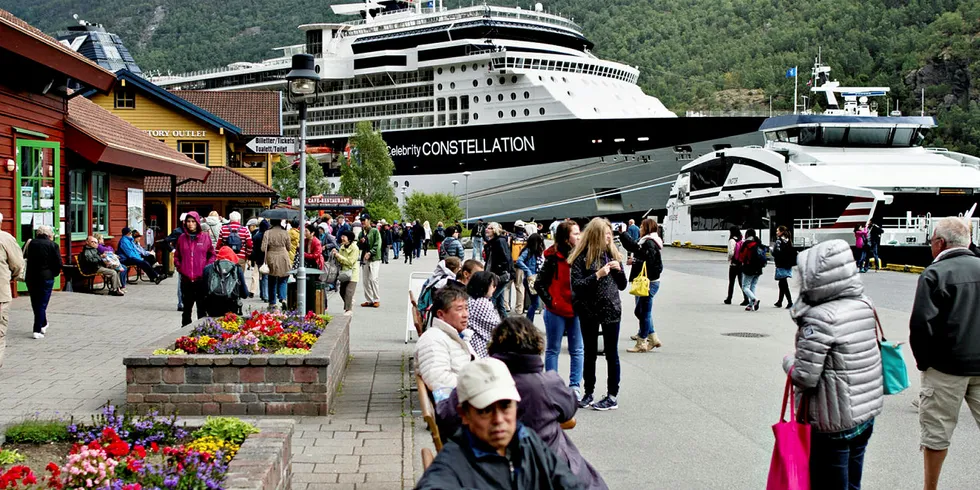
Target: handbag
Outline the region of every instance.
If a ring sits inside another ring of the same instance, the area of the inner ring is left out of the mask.
[[[342,283],[350,282],[352,279],[352,271],[350,270],[341,270],[338,275],[338,281]]]
[[[901,342],[895,342],[887,341],[884,335],[882,327],[876,310],[873,308],[875,319],[877,332],[879,336],[878,342],[880,350],[882,366],[884,394],[889,395],[897,394],[910,387],[910,383],[906,365],[902,351]]]
[[[629,294],[636,296],[645,297],[649,296],[650,286],[650,281],[647,275],[646,261],[644,261],[639,275],[634,278],[630,287]]]
[[[811,428],[809,424],[797,422],[798,415],[806,413],[805,402],[797,414],[792,387],[791,376],[788,375],[784,391],[780,420],[772,426],[775,442],[767,481],[766,490],[810,490],[810,469],[809,465],[811,442]],[[791,408],[791,418],[787,422],[786,415],[787,402]]]
[[[267,263],[263,263],[259,268],[259,273],[262,274],[268,274],[271,272]]]

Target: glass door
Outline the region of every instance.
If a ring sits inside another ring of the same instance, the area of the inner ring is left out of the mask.
[[[42,225],[48,225],[53,229],[55,242],[60,244],[60,237],[64,232],[61,220],[60,143],[56,142],[17,139],[16,143],[18,160],[16,176],[19,185],[16,189],[15,207],[17,216],[16,237],[21,244],[34,237],[36,229]],[[54,289],[60,288],[60,276],[55,278]],[[20,282],[18,290],[26,290],[26,286]]]

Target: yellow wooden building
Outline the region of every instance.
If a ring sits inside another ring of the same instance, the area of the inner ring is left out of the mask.
[[[215,210],[226,219],[231,211],[241,212],[244,222],[274,204],[277,193],[271,188],[273,159],[279,155],[254,153],[245,146],[255,136],[277,136],[281,134],[280,118],[281,102],[279,92],[241,92],[167,91],[126,70],[116,72],[118,82],[110,94],[86,93],[92,101],[176,150],[210,169],[211,173],[206,181],[179,181],[163,177],[147,177],[145,181],[145,204],[146,226],[156,229],[157,237],[164,237],[174,228],[174,217],[193,210],[204,216]]]

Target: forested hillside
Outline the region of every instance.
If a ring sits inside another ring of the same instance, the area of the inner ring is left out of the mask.
[[[834,67],[833,75],[848,85],[888,85],[906,114],[919,112],[919,90],[925,88],[927,113],[938,117],[942,126],[930,143],[980,155],[980,0],[816,0],[807,2],[777,0],[545,0],[545,9],[574,18],[596,44],[597,55],[640,67],[642,87],[674,110],[767,109],[770,94],[777,109],[792,108],[793,85],[784,75],[787,68],[799,65],[802,90],[819,47],[825,60]],[[337,1],[290,0],[5,0],[2,6],[51,34],[67,25],[73,12],[122,36],[143,69],[178,72],[268,58],[272,47],[303,42],[298,24],[334,20],[328,5]],[[473,2],[446,0],[447,7]]]

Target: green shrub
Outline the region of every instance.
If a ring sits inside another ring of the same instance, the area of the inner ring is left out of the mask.
[[[243,443],[249,434],[259,433],[258,429],[252,425],[239,419],[231,417],[208,417],[206,423],[198,430],[193,433],[193,438],[198,439],[207,436],[211,436],[224,441],[239,445]]]
[[[57,420],[47,420],[31,419],[9,426],[6,431],[5,436],[7,443],[31,443],[38,444],[43,443],[68,441],[70,438],[66,422]]]
[[[16,450],[0,450],[0,466],[6,466],[15,464],[20,463],[26,460],[26,456],[20,453]]]
[[[306,355],[310,353],[310,350],[298,348],[282,348],[275,351],[273,355]]]
[[[185,355],[187,354],[184,350],[180,349],[157,349],[152,352],[152,355]]]

